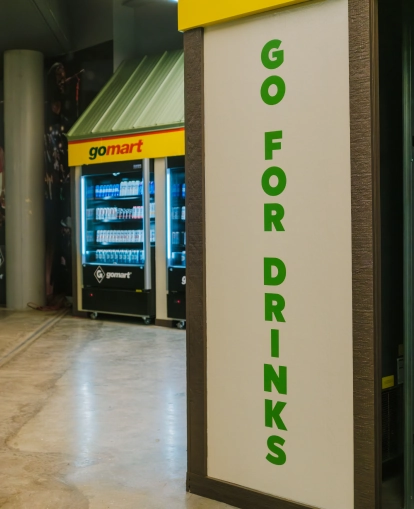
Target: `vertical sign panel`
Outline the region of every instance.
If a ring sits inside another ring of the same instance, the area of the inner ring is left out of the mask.
[[[273,12],[205,29],[206,193],[208,409],[208,476],[311,506],[326,509],[349,509],[353,508],[353,411],[351,221],[348,25],[348,1],[328,0]]]

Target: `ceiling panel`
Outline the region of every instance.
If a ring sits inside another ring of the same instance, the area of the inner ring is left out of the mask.
[[[43,1],[38,4],[33,0],[1,0],[0,5],[0,52],[12,49],[30,49],[40,51],[47,55],[61,53],[65,50],[61,40],[53,31],[57,28],[56,23],[52,30],[48,24],[46,16],[49,5]],[[56,12],[54,16],[57,20],[60,14]],[[67,0],[58,0],[64,4]],[[51,17],[49,13],[49,21]]]
[[[47,56],[54,56],[89,47],[111,40],[113,36],[112,23],[113,17],[112,0],[0,0],[0,53],[12,49],[28,49],[40,51]]]

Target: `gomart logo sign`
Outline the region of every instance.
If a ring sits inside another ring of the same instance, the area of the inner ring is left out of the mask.
[[[91,147],[89,151],[89,159],[94,160],[98,157],[107,157],[111,156],[129,154],[133,154],[136,150],[136,153],[141,153],[144,142],[143,140],[139,140],[138,142],[134,143],[118,145],[113,144],[105,146],[95,147]]]
[[[123,272],[125,273],[117,272],[111,272],[105,273],[105,271],[99,266],[96,270],[94,274],[96,279],[100,285],[105,279],[130,279],[132,274],[132,272]]]

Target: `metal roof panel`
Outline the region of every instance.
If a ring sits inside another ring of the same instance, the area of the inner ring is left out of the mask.
[[[68,135],[69,140],[78,140],[99,137],[112,136],[117,133],[126,133],[143,132],[174,127],[182,127],[184,123],[184,52],[180,50],[153,56],[147,56],[139,60],[133,60],[125,61],[100,93],[95,100],[70,131]]]

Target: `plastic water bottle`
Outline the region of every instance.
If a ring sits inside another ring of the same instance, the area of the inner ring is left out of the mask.
[[[182,186],[181,192],[181,196],[184,200],[186,197],[186,185],[185,182]]]

